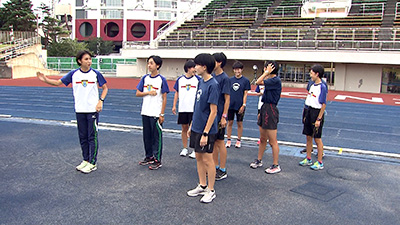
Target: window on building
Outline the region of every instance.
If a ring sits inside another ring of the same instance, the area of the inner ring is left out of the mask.
[[[154,12],[154,16],[158,19],[163,20],[171,20],[172,12],[170,11],[164,11],[157,10]]]
[[[103,6],[115,6],[120,7],[124,5],[124,1],[122,0],[101,0],[102,7]]]
[[[146,29],[145,25],[142,23],[138,22],[134,24],[133,24],[131,28],[131,33],[134,37],[138,38],[142,38],[146,33],[147,32]]]
[[[154,0],[154,6],[157,8],[177,8],[177,1],[175,0]]]
[[[87,17],[87,12],[83,9],[76,9],[76,19],[86,19]]]
[[[118,35],[119,33],[119,27],[116,23],[112,22],[108,22],[104,28],[104,31],[107,36],[110,37],[114,37]]]
[[[92,35],[93,31],[93,26],[89,23],[87,22],[85,22],[81,24],[79,28],[79,32],[82,37],[88,37]]]
[[[79,7],[83,6],[84,4],[83,5],[84,0],[76,0],[76,6]]]
[[[102,18],[105,19],[122,19],[123,17],[123,10],[108,10],[102,9],[101,12]]]

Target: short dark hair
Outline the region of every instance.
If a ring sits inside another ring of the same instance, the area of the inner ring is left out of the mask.
[[[216,59],[214,60],[218,62],[221,63],[221,68],[222,68],[226,65],[227,59],[226,55],[222,52],[218,52],[220,53],[214,53],[212,56]]]
[[[78,52],[76,57],[76,61],[79,66],[81,66],[81,63],[77,60],[82,60],[83,56],[86,54],[87,54],[91,57],[93,57],[93,55],[87,50],[83,50]]]
[[[273,74],[278,74],[280,68],[278,63],[276,61],[272,60],[269,60],[265,62],[264,67],[266,67],[270,64],[271,64],[274,66],[274,70],[270,73]]]
[[[234,69],[243,69],[244,68],[243,63],[239,62],[241,61],[236,61],[235,63],[234,61],[233,68]]]
[[[215,67],[215,58],[210,54],[206,53],[202,53],[202,54],[197,55],[194,59],[195,64],[197,65],[206,66],[207,70],[208,73],[211,74]]]
[[[314,64],[311,68],[312,71],[316,73],[318,73],[319,78],[322,78],[324,74],[325,70],[324,72],[324,67],[322,65],[318,64]]]
[[[196,66],[195,62],[193,60],[189,60],[185,63],[184,68],[185,73],[189,72],[188,71],[188,69],[193,68]]]
[[[160,56],[155,55],[151,55],[147,60],[147,63],[150,59],[154,59],[152,60],[156,63],[155,64],[159,66],[157,69],[159,70],[161,67],[163,62]]]

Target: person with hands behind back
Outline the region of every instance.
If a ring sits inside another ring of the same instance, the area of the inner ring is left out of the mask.
[[[71,71],[59,80],[49,78],[42,73],[37,72],[38,79],[50,85],[57,86],[63,84],[67,86],[72,83],[78,131],[82,151],[83,161],[75,169],[87,174],[97,169],[97,160],[99,144],[98,141],[98,128],[99,112],[101,112],[103,108],[103,104],[108,92],[106,81],[102,74],[98,71],[91,68],[92,62],[92,56],[90,52],[86,51],[79,51],[76,57],[76,61],[80,68]],[[102,88],[102,92],[100,98],[99,97],[98,86]]]

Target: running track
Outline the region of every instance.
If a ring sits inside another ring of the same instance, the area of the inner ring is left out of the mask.
[[[336,91],[330,90],[328,97],[326,122],[324,126],[323,139],[325,146],[359,149],[392,153],[400,153],[400,113],[400,95],[378,94]],[[72,89],[63,87],[54,89],[34,78],[27,78],[15,80],[0,80],[0,114],[10,115],[18,117],[68,121],[74,119]],[[103,111],[100,117],[100,122],[141,126],[140,108],[142,99],[135,97],[135,87],[140,79],[128,78],[106,78],[110,89]],[[300,143],[304,143],[305,138],[301,133],[302,129],[301,116],[306,91],[302,89],[290,88],[283,88],[282,97],[278,106],[280,113],[280,121],[278,129],[278,140]],[[244,136],[258,138],[258,128],[256,124],[257,106],[258,97],[254,96],[249,96],[247,104],[246,115],[244,121]],[[169,81],[171,93],[168,94],[166,117],[164,128],[180,130],[176,123],[177,117],[171,113],[173,98],[173,87],[174,81]],[[233,135],[236,135],[236,125],[234,125]]]

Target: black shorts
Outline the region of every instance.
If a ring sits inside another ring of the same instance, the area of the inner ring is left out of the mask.
[[[236,115],[236,118],[238,122],[242,122],[244,117],[245,111],[245,109],[242,114],[239,114],[239,110],[233,110],[229,109],[228,111],[227,120],[230,121],[234,120],[234,116]]]
[[[274,130],[278,129],[277,128],[277,124],[279,123],[279,111],[276,105],[274,104],[268,103],[264,103],[261,108],[260,114],[259,115],[257,124],[263,129]]]
[[[312,136],[314,138],[321,138],[322,134],[322,130],[324,122],[324,116],[322,116],[322,120],[320,121],[320,125],[317,130],[317,128],[315,128],[315,123],[318,117],[320,110],[321,109],[317,109],[309,107],[308,108],[307,110],[304,110],[305,118],[303,129],[303,134],[308,136]]]
[[[181,124],[190,124],[192,120],[193,114],[193,112],[179,112],[178,115],[178,122],[176,123]]]
[[[200,145],[200,140],[202,136],[202,134],[191,131],[189,148],[190,147],[195,149],[193,150],[198,153],[212,153],[213,151],[214,143],[216,139],[217,134],[209,134],[208,139],[207,145],[206,145],[202,147]]]
[[[220,128],[219,126],[218,132],[216,138],[218,140],[224,140],[225,136],[225,132],[226,128]]]

